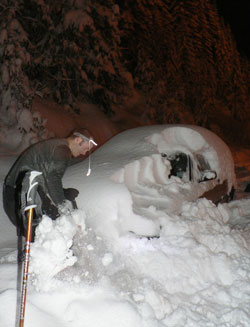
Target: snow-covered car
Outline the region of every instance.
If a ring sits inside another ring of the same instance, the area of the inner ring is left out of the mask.
[[[108,229],[118,223],[122,225],[121,230],[126,231],[132,230],[137,233],[147,233],[150,229],[150,221],[154,215],[158,220],[161,212],[172,214],[179,214],[185,202],[193,202],[200,198],[205,197],[215,203],[231,199],[236,185],[233,160],[229,148],[220,138],[210,131],[202,127],[187,125],[156,125],[132,129],[118,134],[94,152],[91,156],[91,166],[92,172],[90,176],[86,176],[89,166],[88,160],[72,167],[65,177],[65,183],[71,186],[70,179],[82,169],[82,179],[78,179],[79,185],[74,186],[81,188],[84,184],[84,190],[80,194],[77,202],[79,207],[84,209],[91,224],[98,228],[98,222],[102,217],[102,212],[109,210],[110,223]]]

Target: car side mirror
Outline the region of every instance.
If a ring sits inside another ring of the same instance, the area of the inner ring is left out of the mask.
[[[202,182],[212,180],[217,178],[217,174],[216,171],[210,170],[203,170],[205,171],[201,171],[201,177],[199,181],[200,182]]]

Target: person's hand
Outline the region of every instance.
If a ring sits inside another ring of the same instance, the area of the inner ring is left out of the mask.
[[[62,204],[61,203],[58,207],[58,210],[61,216],[63,214],[65,215],[70,214],[73,209],[73,206],[71,201],[66,199],[66,200],[63,201]]]

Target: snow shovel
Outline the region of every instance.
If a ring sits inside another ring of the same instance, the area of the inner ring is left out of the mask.
[[[36,177],[42,174],[41,172],[33,171],[26,173],[25,178],[27,180],[29,180],[29,188],[27,194],[27,205],[24,210],[25,212],[28,211],[28,219],[26,239],[25,256],[23,271],[23,278],[21,298],[21,305],[20,316],[19,327],[24,327],[24,321],[26,301],[27,289],[28,273],[29,263],[30,247],[32,228],[32,224],[34,208],[36,207],[35,201],[35,197],[37,189],[38,183],[39,182],[35,181]]]

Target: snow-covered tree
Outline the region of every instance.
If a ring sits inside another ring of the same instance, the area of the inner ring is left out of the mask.
[[[205,126],[223,134],[224,118],[230,121],[230,126],[236,124],[247,130],[246,122],[249,118],[249,75],[249,60],[240,57],[230,29],[219,16],[214,0],[189,0],[185,1],[173,0],[150,0],[146,2],[141,0],[63,0],[59,1],[43,0],[3,0],[0,6],[1,22],[0,52],[1,66],[1,118],[1,124],[14,125],[20,121],[19,115],[30,106],[33,97],[38,96],[60,104],[69,112],[80,113],[79,102],[94,103],[113,120],[121,111],[129,113],[130,117],[135,117],[135,124],[162,123],[192,123]],[[223,119],[218,119],[218,115],[223,115]]]

